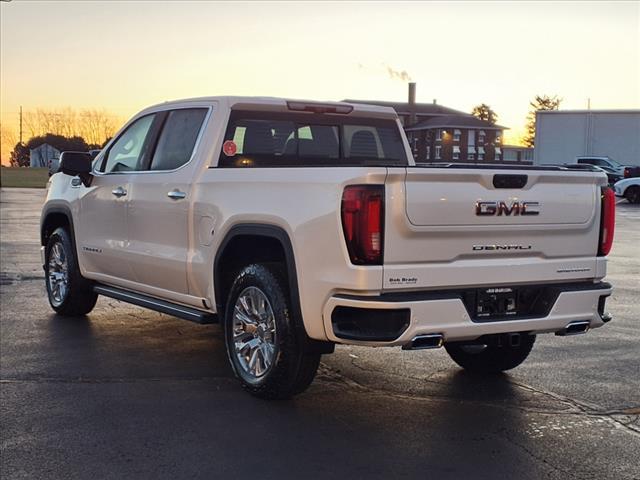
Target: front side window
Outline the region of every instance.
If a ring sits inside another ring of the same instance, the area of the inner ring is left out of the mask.
[[[165,170],[174,170],[187,163],[190,159],[194,149],[196,141],[208,110],[204,108],[194,108],[192,109],[182,109],[170,111],[167,116],[161,133],[158,139],[157,145],[150,166],[150,170],[160,171]]]
[[[150,142],[147,141],[148,135],[156,115],[152,114],[140,118],[132,123],[115,142],[109,149],[100,171],[107,173],[135,171],[143,168],[145,158],[149,152]]]
[[[407,165],[407,157],[396,121],[315,114],[251,112],[233,111],[225,135],[219,162],[219,167],[283,167],[332,165],[337,166],[376,165]]]

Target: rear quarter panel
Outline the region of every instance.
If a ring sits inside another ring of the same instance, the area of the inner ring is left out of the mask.
[[[323,305],[335,291],[379,292],[382,284],[382,267],[357,267],[350,263],[341,227],[340,208],[343,188],[350,184],[384,184],[386,168],[355,167],[335,168],[311,168],[209,168],[204,171],[194,186],[192,207],[195,244],[190,254],[192,295],[214,299],[213,270],[215,255],[228,232],[235,226],[245,224],[261,224],[281,227],[289,236],[294,252],[302,313],[307,334],[314,339],[326,339],[322,319]]]

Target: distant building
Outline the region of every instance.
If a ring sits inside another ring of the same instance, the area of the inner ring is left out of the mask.
[[[518,162],[533,163],[534,157],[534,149],[529,147],[514,145],[503,145],[502,148],[503,158],[505,162]]]
[[[536,128],[534,158],[535,164],[554,164],[573,163],[578,156],[607,156],[621,164],[630,165],[640,165],[640,110],[558,110],[554,111],[536,111]]]
[[[398,115],[407,135],[417,163],[434,162],[488,162],[503,162],[502,142],[504,127],[481,120],[471,114],[438,105],[435,100],[431,103],[415,103],[415,83],[409,83],[409,95],[408,102],[398,102],[350,100],[344,102],[379,105],[394,108]]]
[[[61,152],[49,144],[45,143],[33,149],[30,149],[30,167],[39,168],[50,168],[51,171],[57,171],[58,163]]]

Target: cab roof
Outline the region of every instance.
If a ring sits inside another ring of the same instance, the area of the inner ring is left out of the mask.
[[[175,107],[211,104],[218,103],[221,108],[225,107],[236,110],[284,111],[315,111],[315,109],[324,110],[320,113],[339,114],[388,118],[398,118],[394,108],[384,106],[356,103],[291,99],[272,97],[242,96],[208,96],[168,101],[154,105],[145,109],[144,112]],[[302,108],[306,106],[310,109]]]

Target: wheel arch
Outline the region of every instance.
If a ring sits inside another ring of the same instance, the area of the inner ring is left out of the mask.
[[[213,268],[214,293],[217,310],[224,315],[224,304],[230,288],[228,275],[233,272],[225,272],[225,266],[246,264],[247,262],[232,256],[238,245],[244,246],[252,242],[267,240],[267,247],[273,247],[272,259],[283,262],[287,276],[288,283],[287,287],[291,303],[294,320],[299,337],[304,343],[308,349],[321,353],[331,353],[334,347],[333,343],[319,341],[309,338],[305,330],[300,301],[295,255],[290,237],[283,227],[269,224],[246,223],[235,225],[229,229],[216,252]],[[249,255],[245,258],[250,262],[256,258],[261,259],[266,257],[259,255]],[[263,254],[267,249],[263,246],[259,252]]]
[[[41,246],[46,246],[47,243],[50,236],[56,228],[63,226],[68,228],[74,248],[76,247],[73,217],[70,208],[62,205],[56,205],[54,206],[45,206],[42,212],[40,230],[40,238]]]
[[[225,301],[224,268],[228,263],[229,259],[240,242],[244,245],[251,242],[267,239],[272,245],[277,244],[281,250],[280,252],[274,251],[273,255],[274,259],[283,259],[289,283],[289,291],[294,308],[300,310],[296,263],[292,245],[288,234],[283,228],[275,225],[251,223],[234,225],[226,234],[217,250],[214,261],[214,291],[216,304],[219,308],[223,307]],[[243,262],[237,260],[238,264]],[[250,259],[251,255],[246,257]]]

